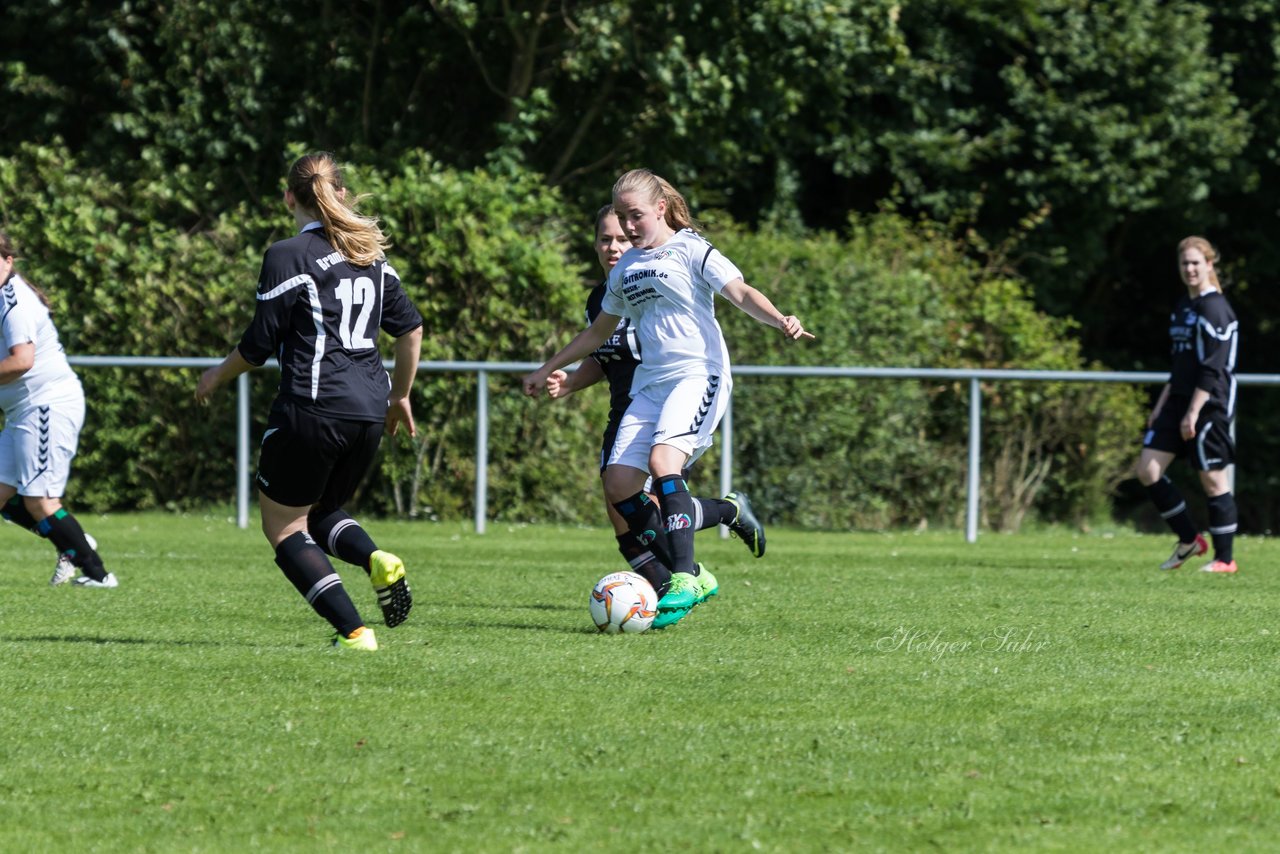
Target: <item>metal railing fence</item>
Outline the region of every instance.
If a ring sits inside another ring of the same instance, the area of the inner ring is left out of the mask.
[[[1168,380],[1167,372],[1078,371],[1054,371],[999,369],[859,367],[822,367],[734,365],[733,376],[775,376],[805,378],[848,378],[961,380],[969,383],[968,453],[966,499],[966,540],[971,543],[977,540],[979,516],[982,401],[981,382],[1018,381],[1161,384]],[[539,367],[540,363],[528,362],[420,361],[419,373],[474,373],[477,384],[476,473],[474,522],[476,533],[485,533],[487,520],[489,404],[488,381],[490,373],[526,373]],[[239,376],[236,386],[237,431],[237,525],[248,528],[250,475],[249,450],[249,373]],[[99,356],[69,356],[72,365],[88,367],[171,368],[207,368],[222,362],[219,358]],[[732,399],[719,428],[721,495],[732,489],[733,451],[733,414]],[[1239,385],[1280,385],[1280,374],[1238,374]],[[273,360],[266,367],[279,368]]]

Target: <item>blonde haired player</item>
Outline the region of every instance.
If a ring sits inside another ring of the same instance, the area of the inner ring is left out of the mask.
[[[591,325],[522,382],[526,395],[540,395],[553,371],[587,357],[611,336],[624,315],[633,322],[642,359],[635,371],[631,403],[621,421],[608,465],[645,470],[651,475],[670,549],[672,578],[657,607],[668,624],[686,614],[699,600],[698,566],[694,560],[694,503],[680,473],[707,449],[728,403],[732,385],[727,347],[715,316],[714,299],[717,293],[760,322],[778,329],[790,340],[813,337],[794,315],[783,315],[764,294],[746,283],[739,269],[695,230],[684,197],[662,178],[643,168],[624,173],[613,186],[613,201],[618,220],[631,245],[609,274],[601,311]],[[649,498],[642,492],[607,496],[634,531],[648,514]]]
[[[378,548],[359,523],[343,510],[372,465],[383,433],[394,435],[399,427],[416,432],[409,397],[419,361],[423,321],[384,255],[386,240],[376,220],[356,213],[334,156],[323,151],[299,158],[289,170],[284,201],[299,229],[298,234],[270,246],[260,272],[253,320],[223,362],[202,374],[194,396],[203,405],[218,387],[275,355],[280,360],[281,382],[262,441],[257,478],[264,534],[275,551],[277,565],[307,603],[335,629],[334,647],[363,651],[377,651],[373,629],[365,625],[328,558],[331,554],[368,572],[387,626],[394,627],[405,620],[413,603],[401,559]],[[377,344],[379,329],[395,339],[394,377],[388,378]]]
[[[1188,236],[1177,247],[1179,273],[1185,288],[1170,317],[1172,371],[1149,418],[1136,473],[1156,508],[1179,539],[1171,556],[1160,567],[1169,571],[1208,551],[1209,545],[1197,529],[1178,490],[1164,473],[1176,457],[1186,456],[1197,471],[1208,502],[1209,527],[1215,558],[1200,569],[1215,574],[1232,574],[1238,571],[1232,548],[1239,517],[1227,469],[1235,462],[1235,446],[1230,431],[1235,414],[1236,382],[1234,374],[1238,347],[1238,322],[1219,281],[1215,267],[1218,256],[1213,246],[1204,237]]]

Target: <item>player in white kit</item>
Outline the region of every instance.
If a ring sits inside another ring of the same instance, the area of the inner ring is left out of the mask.
[[[594,322],[537,370],[524,377],[524,392],[532,397],[541,393],[551,372],[585,358],[611,336],[624,315],[633,322],[641,361],[632,384],[632,401],[622,419],[608,465],[632,467],[650,473],[668,536],[673,576],[666,593],[659,601],[659,611],[668,624],[688,612],[699,599],[698,568],[694,558],[694,504],[680,471],[710,447],[713,433],[727,406],[732,384],[727,348],[714,311],[714,298],[717,293],[762,323],[779,329],[789,340],[812,337],[795,316],[782,314],[763,293],[746,283],[739,269],[695,230],[684,198],[668,182],[646,169],[627,171],[613,186],[613,200],[618,219],[632,246],[611,271],[601,309]],[[648,496],[642,493],[607,496],[628,524],[647,515]]]
[[[115,575],[106,572],[94,544],[71,513],[61,505],[85,415],[85,402],[80,382],[68,363],[50,315],[48,300],[38,288],[24,280],[14,267],[16,252],[8,235],[0,231],[0,368],[0,406],[6,418],[0,436],[0,516],[49,540],[60,554],[51,584],[55,586],[70,581],[81,587],[113,588],[118,585]]]

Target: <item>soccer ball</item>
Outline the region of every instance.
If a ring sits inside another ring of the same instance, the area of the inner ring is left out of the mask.
[[[627,570],[606,575],[597,582],[590,593],[589,608],[593,622],[601,632],[612,634],[619,633],[639,633],[649,629],[657,614],[657,595],[651,584],[639,574]]]

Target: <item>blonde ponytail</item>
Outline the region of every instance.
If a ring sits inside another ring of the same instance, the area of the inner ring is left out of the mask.
[[[380,227],[376,218],[358,214],[355,209],[368,196],[364,194],[348,201],[343,194],[344,186],[338,164],[333,155],[325,151],[300,157],[289,170],[288,187],[299,204],[316,211],[331,241],[342,256],[357,266],[366,266],[384,257],[389,242]]]

